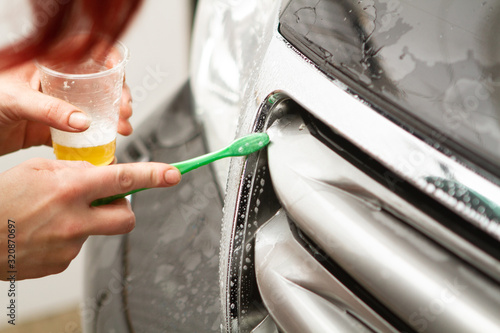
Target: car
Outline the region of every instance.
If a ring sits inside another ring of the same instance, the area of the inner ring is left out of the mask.
[[[126,236],[91,238],[92,261],[87,265],[88,297],[94,301],[87,316],[88,332],[269,332],[500,332],[500,149],[500,59],[500,45],[496,36],[500,6],[496,1],[310,0],[198,0],[192,38],[191,71],[189,81],[137,131],[131,142],[118,154],[118,161],[179,161],[225,147],[234,139],[255,132],[268,132],[271,142],[267,148],[248,156],[222,160],[185,174],[177,187],[139,192],[130,199],[137,217],[136,229]]]

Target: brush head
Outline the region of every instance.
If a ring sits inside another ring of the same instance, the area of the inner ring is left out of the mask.
[[[267,133],[254,133],[241,138],[236,140],[230,145],[231,153],[235,155],[232,156],[243,156],[248,155],[261,149],[268,145],[270,141],[269,137]]]

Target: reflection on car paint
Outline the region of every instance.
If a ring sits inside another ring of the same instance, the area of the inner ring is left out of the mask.
[[[417,122],[422,122],[445,135],[439,140],[451,140],[448,144],[466,148],[468,152],[459,151],[470,156],[478,155],[481,166],[498,175],[498,171],[487,161],[500,162],[500,152],[497,148],[500,144],[500,80],[500,45],[497,41],[499,3],[495,1],[477,1],[459,2],[437,1],[343,1],[292,0],[282,15],[280,21],[280,31],[296,47],[317,62],[322,69],[335,75],[337,70],[386,101],[394,104],[393,116],[399,117],[417,129],[424,130]]]

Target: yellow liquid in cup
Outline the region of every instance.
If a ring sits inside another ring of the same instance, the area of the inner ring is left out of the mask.
[[[82,148],[68,147],[54,143],[53,141],[54,154],[55,153],[57,159],[62,160],[87,161],[94,165],[99,166],[107,165],[113,162],[115,153],[116,143],[116,139],[108,143],[103,145],[92,147],[84,147]]]

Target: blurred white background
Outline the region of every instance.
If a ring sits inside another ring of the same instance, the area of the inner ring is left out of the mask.
[[[135,21],[122,39],[131,51],[131,59],[127,67],[126,76],[134,101],[134,114],[131,120],[133,126],[137,127],[150,113],[172,95],[175,90],[186,80],[188,71],[188,54],[192,9],[189,1],[167,0],[146,0]],[[85,246],[78,256],[64,273],[39,279],[20,281],[17,286],[17,313],[16,324],[21,324],[31,320],[77,307],[83,297],[83,258],[85,251]],[[4,19],[0,24],[0,43],[5,42],[6,37],[10,36],[22,27],[23,15],[30,15],[20,0],[0,4],[0,18]],[[0,157],[0,173],[32,157],[41,157],[53,159],[52,149],[47,147],[35,147]],[[7,282],[0,282],[0,309],[5,309],[8,303],[7,293],[8,287]],[[5,311],[0,311],[0,329],[8,326]],[[4,18],[16,16],[15,21]],[[119,138],[118,145],[124,140]]]

